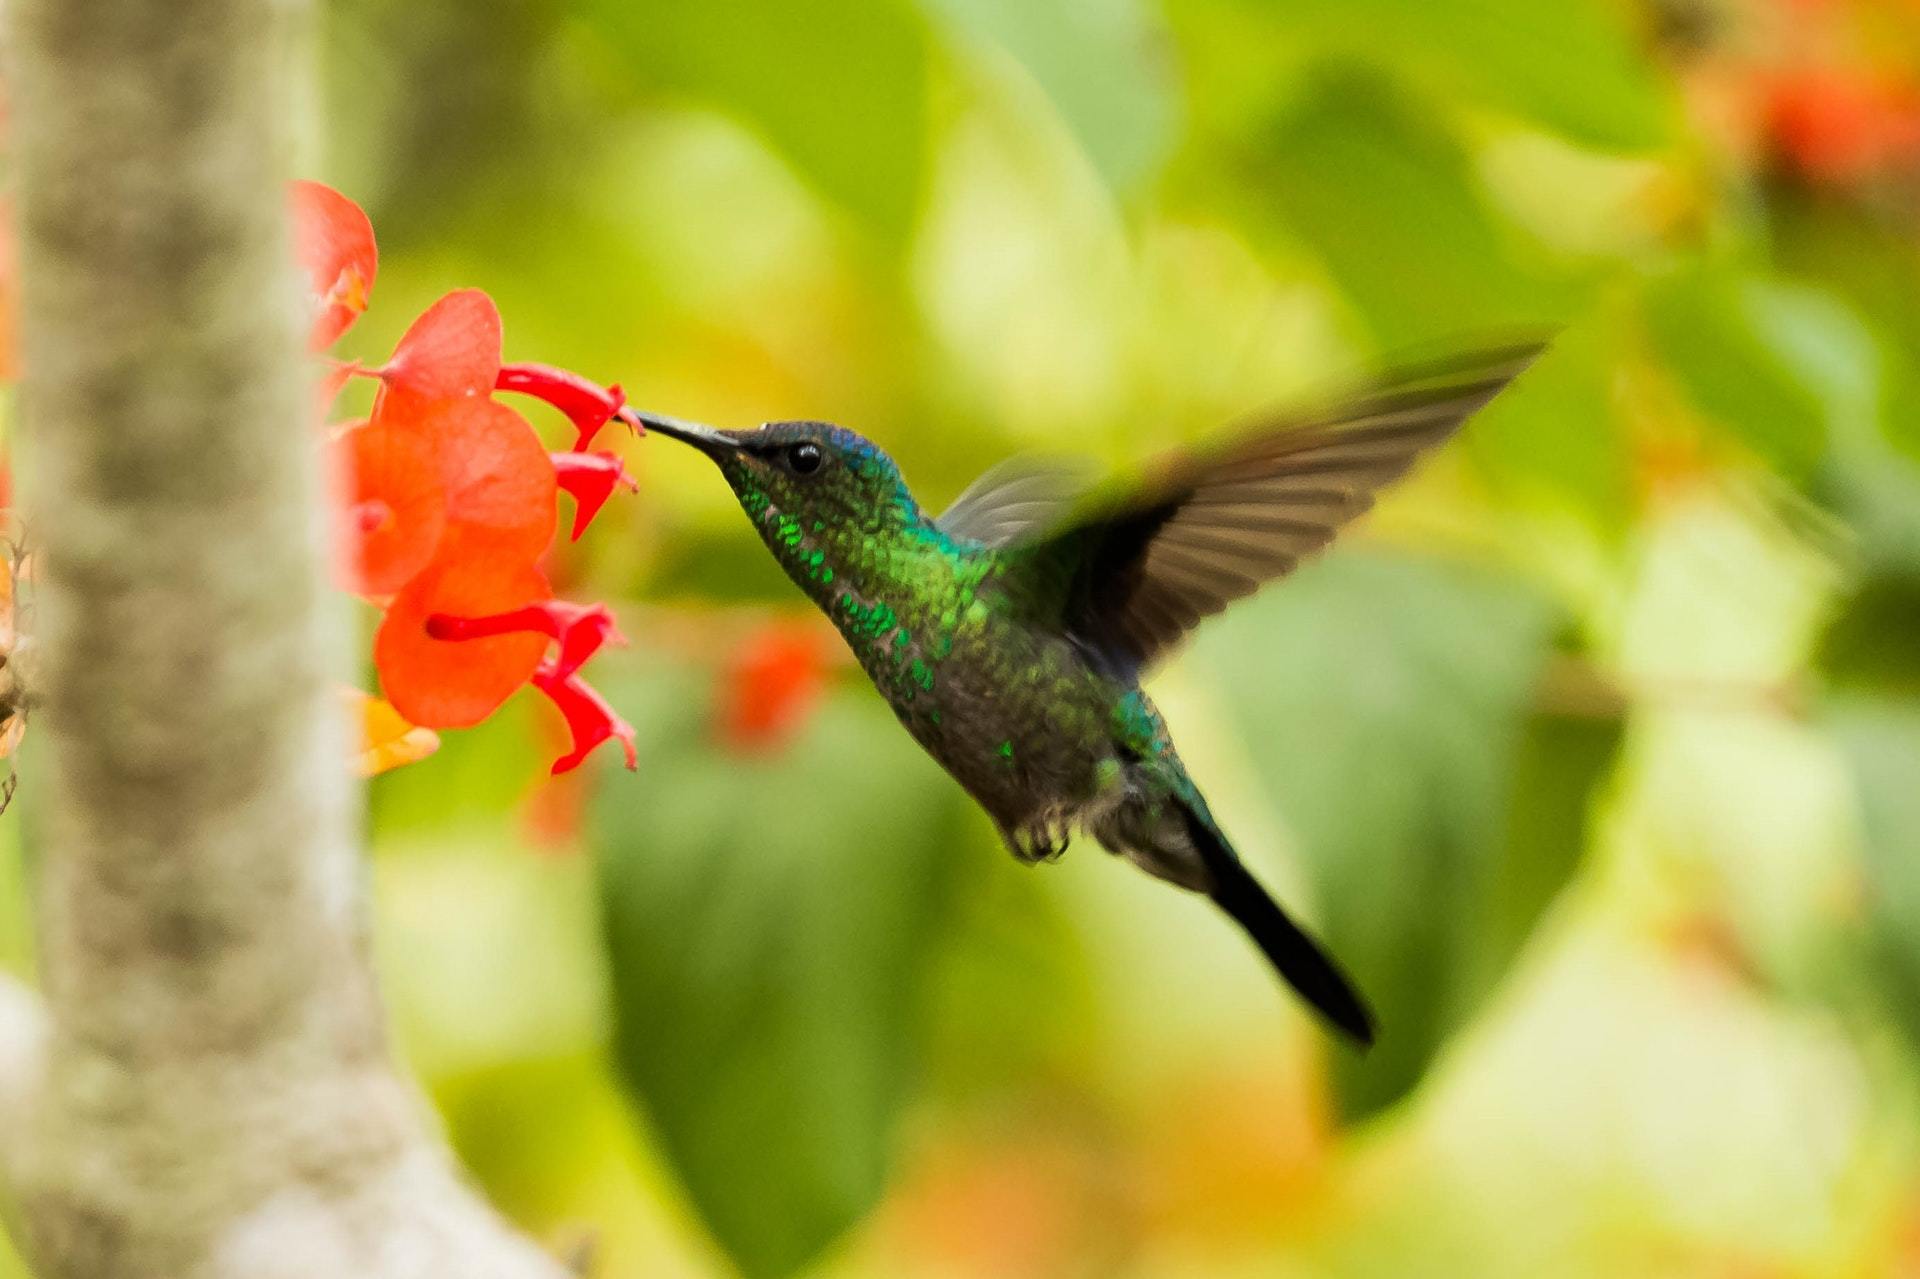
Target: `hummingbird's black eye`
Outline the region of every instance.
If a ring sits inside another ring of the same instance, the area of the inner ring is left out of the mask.
[[[819,446],[811,442],[802,442],[791,445],[787,452],[787,465],[797,475],[809,475],[819,470],[824,460],[824,456]]]

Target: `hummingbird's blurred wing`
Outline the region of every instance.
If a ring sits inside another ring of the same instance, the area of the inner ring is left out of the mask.
[[[1544,346],[1536,343],[1483,352],[1385,379],[1375,390],[1328,412],[1259,428],[1216,449],[1179,452],[1161,460],[1147,480],[1079,512],[1029,546],[1022,558],[1042,579],[1067,585],[1067,631],[1122,669],[1135,670],[1158,657],[1203,618],[1288,572],[1331,541],[1340,528],[1370,507],[1378,490],[1407,472],[1420,454],[1442,442],[1532,363]]]
[[[951,537],[1000,547],[1056,526],[1091,486],[1097,470],[1089,459],[1016,457],[997,464],[979,476],[935,522]]]

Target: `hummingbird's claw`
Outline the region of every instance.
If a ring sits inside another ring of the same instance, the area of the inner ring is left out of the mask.
[[[1071,829],[1064,824],[1056,826],[1049,822],[1041,821],[1012,831],[1002,830],[1002,837],[1017,859],[1026,864],[1057,861],[1071,843]]]

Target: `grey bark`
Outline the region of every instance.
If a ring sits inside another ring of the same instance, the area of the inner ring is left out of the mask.
[[[289,73],[304,15],[299,5],[258,0],[11,0],[7,36],[23,291],[22,494],[39,564],[32,801],[42,820],[41,1015],[14,989],[1,992],[0,1143],[24,1247],[43,1279],[344,1276],[559,1276],[560,1267],[510,1231],[461,1184],[411,1087],[393,1071],[365,943],[356,793],[345,770],[345,727],[330,686],[345,653],[323,567],[323,511],[283,200]]]

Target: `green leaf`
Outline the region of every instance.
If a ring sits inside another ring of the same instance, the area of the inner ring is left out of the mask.
[[[1587,821],[1595,791],[1607,774],[1623,737],[1623,719],[1610,715],[1534,711],[1528,712],[1505,788],[1506,827],[1503,839],[1489,856],[1472,895],[1485,904],[1472,944],[1463,946],[1464,963],[1456,1006],[1462,1019],[1491,991],[1532,933],[1541,916],[1573,874],[1584,851]]]
[[[1399,1099],[1418,1082],[1443,1040],[1477,1011],[1577,863],[1591,791],[1613,755],[1619,730],[1612,722],[1543,718],[1533,711],[1535,691],[1558,621],[1556,610],[1525,586],[1481,571],[1410,558],[1350,553],[1310,566],[1282,589],[1255,599],[1200,639],[1199,660],[1236,691],[1232,703],[1261,774],[1303,860],[1313,895],[1307,915],[1375,1004],[1382,1035],[1368,1055],[1341,1054],[1334,1067],[1338,1099],[1349,1117],[1365,1116]]]
[[[1870,333],[1842,303],[1820,290],[1717,268],[1677,273],[1653,284],[1646,296],[1646,321],[1657,351],[1696,405],[1775,468],[1792,477],[1805,477],[1825,453],[1830,442],[1858,442],[1877,438],[1881,398],[1880,360]]]
[[[1913,1043],[1920,1046],[1920,784],[1920,701],[1852,695],[1836,700],[1828,716],[1852,769],[1859,803],[1865,860],[1866,910],[1872,964],[1885,995],[1887,1009]]]
[[[602,868],[603,908],[615,999],[617,1058],[624,1078],[653,1120],[661,1145],[715,1236],[748,1276],[782,1276],[805,1264],[872,1206],[883,1188],[898,1115],[914,1061],[925,973],[951,885],[949,852],[964,800],[957,788],[905,737],[876,697],[850,692],[823,705],[801,738],[775,755],[733,755],[714,746],[704,699],[687,696],[685,674],[617,699],[643,733],[639,776],[611,775],[598,798],[593,826]]]
[[[927,155],[928,37],[925,21],[908,0],[802,0],[749,10],[699,0],[659,0],[641,6],[618,0],[593,0],[588,13],[641,84],[657,84],[725,110],[761,134],[804,178],[892,242],[903,239],[917,212]]]
[[[1920,576],[1889,575],[1870,577],[1836,614],[1822,637],[1818,667],[1833,685],[1850,689],[1865,689],[1920,697],[1920,581]]]
[[[1909,466],[1920,459],[1920,368],[1913,355],[1920,350],[1920,294],[1911,283],[1920,269],[1920,247],[1897,221],[1857,202],[1825,199],[1784,183],[1769,193],[1774,256],[1780,270],[1831,289],[1868,321],[1879,336],[1886,384],[1881,425],[1889,441],[1906,452]]]
[[[1469,3],[1407,3],[1403,0],[1290,0],[1272,8],[1295,42],[1312,41],[1325,51],[1366,59],[1422,81],[1441,97],[1475,99],[1529,118],[1576,141],[1599,147],[1637,149],[1659,146],[1667,140],[1674,113],[1658,75],[1621,7],[1604,0],[1564,0],[1548,5],[1532,0],[1473,0]]]
[[[1889,705],[1920,706],[1920,523],[1920,468],[1886,445],[1837,458],[1823,479],[1824,497],[1847,518],[1854,531],[1860,576],[1857,586],[1835,609],[1820,639],[1815,664],[1827,686],[1842,693],[1841,711],[1836,715],[1843,743],[1851,743],[1868,811],[1869,844],[1884,844],[1898,822],[1897,815],[1874,815],[1894,802],[1882,797],[1884,766],[1864,746],[1881,735],[1894,740],[1899,735],[1886,726]],[[1909,825],[1906,832],[1913,848],[1920,851],[1920,825]],[[1916,1043],[1920,1043],[1920,1015],[1913,1018]],[[1913,782],[1914,773],[1907,781],[1908,790],[1920,790]],[[1911,921],[1920,928],[1920,914]]]
[[[1837,451],[1811,486],[1815,496],[1843,518],[1852,531],[1860,567],[1866,576],[1920,579],[1920,463],[1886,445],[1878,444]]]
[[[930,7],[971,39],[1000,48],[1017,60],[1047,95],[1110,187],[1125,191],[1147,176],[1170,142],[1176,107],[1171,79],[1159,47],[1167,38],[1142,0],[926,0]]]
[[[1829,496],[1855,527],[1862,577],[1857,588],[1836,610],[1820,640],[1816,665],[1832,694],[1824,711],[1853,776],[1860,814],[1866,980],[1849,984],[1878,996],[1884,1014],[1920,1051],[1920,644],[1920,474],[1905,456],[1883,444],[1849,451],[1826,475]]]
[[[1368,77],[1346,74],[1324,78],[1299,106],[1258,142],[1260,156],[1282,158],[1284,173],[1273,170],[1271,159],[1253,168],[1244,197],[1255,220],[1278,215],[1297,238],[1313,248],[1385,347],[1401,349],[1477,330],[1537,329],[1565,317],[1572,304],[1570,294],[1528,263],[1493,216],[1458,144],[1419,108]]]

